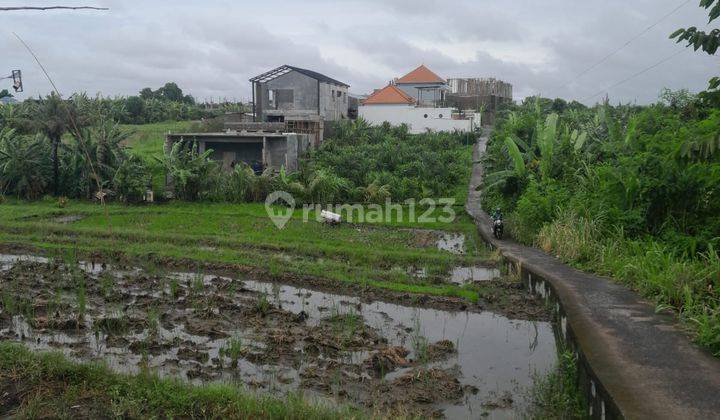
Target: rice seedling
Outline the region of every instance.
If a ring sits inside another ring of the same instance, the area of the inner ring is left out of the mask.
[[[105,299],[110,299],[113,295],[115,283],[115,278],[112,273],[108,272],[109,271],[105,271],[100,274],[99,279],[99,283],[101,292]]]
[[[425,335],[424,335],[419,317],[415,316],[414,323],[411,339],[411,349],[415,355],[415,359],[422,364],[426,363],[428,359],[428,353],[429,341]]]
[[[160,313],[157,307],[151,307],[147,313],[147,319],[148,331],[149,337],[157,337],[159,332],[160,322]]]
[[[269,301],[265,292],[262,292],[258,297],[256,301],[255,308],[256,312],[262,316],[266,316],[269,312],[271,308],[271,305]]]
[[[228,339],[223,346],[219,350],[221,357],[223,356],[228,357],[231,361],[231,367],[236,368],[239,360],[242,356],[245,348],[243,344],[242,339],[239,335],[235,335]]]

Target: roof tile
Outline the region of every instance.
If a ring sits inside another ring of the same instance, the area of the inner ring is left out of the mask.
[[[390,84],[382,89],[377,90],[362,102],[363,105],[382,104],[414,104],[414,99],[396,86],[391,84]]]
[[[445,80],[440,77],[429,69],[423,64],[421,65],[407,74],[398,79],[396,83],[445,83]]]

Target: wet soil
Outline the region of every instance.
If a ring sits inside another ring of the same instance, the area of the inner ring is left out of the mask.
[[[87,361],[102,360],[118,372],[135,373],[147,368],[163,376],[179,377],[199,384],[214,381],[240,382],[264,392],[281,394],[300,389],[311,399],[360,405],[370,412],[404,413],[420,417],[440,416],[463,418],[479,410],[504,418],[508,408],[488,409],[492,392],[498,389],[512,393],[518,383],[530,385],[533,373],[550,369],[554,361],[554,340],[550,323],[514,320],[488,312],[451,312],[435,309],[411,307],[350,296],[278,284],[244,280],[218,274],[150,271],[128,266],[88,262],[75,264],[35,257],[0,256],[0,339],[20,341],[32,349],[58,349],[73,359]]]
[[[79,256],[98,266],[110,264],[117,266],[141,266],[150,263],[167,271],[194,271],[211,272],[217,275],[244,279],[249,278],[256,280],[314,289],[318,291],[355,296],[365,303],[369,303],[379,301],[413,307],[429,308],[447,311],[466,311],[477,312],[488,311],[509,316],[514,319],[547,321],[551,320],[551,312],[543,300],[514,282],[503,280],[470,282],[471,289],[482,289],[481,297],[476,303],[461,298],[398,292],[360,284],[291,273],[272,274],[259,268],[233,264],[209,262],[198,263],[196,260],[174,259],[149,254],[141,261],[126,256],[119,252],[109,254],[98,251],[93,253]],[[41,251],[31,247],[9,244],[0,244],[0,254],[15,255],[43,255]],[[486,293],[488,288],[498,289],[493,293]],[[488,268],[492,274],[494,269]],[[450,276],[448,282],[453,283]]]

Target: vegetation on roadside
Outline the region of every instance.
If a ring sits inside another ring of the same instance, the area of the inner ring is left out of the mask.
[[[664,91],[662,103],[644,107],[602,104],[592,108],[539,98],[530,98],[520,105],[511,108],[500,118],[489,142],[484,164],[486,172],[483,203],[485,208],[501,207],[507,215],[509,231],[520,241],[535,245],[577,266],[624,281],[656,301],[659,309],[672,308],[697,332],[697,341],[720,356],[720,258],[717,251],[720,241],[720,199],[720,139],[720,111],[684,91],[674,92]]]
[[[19,344],[0,342],[0,381],[3,385],[4,396],[0,405],[0,411],[13,417],[28,418],[58,417],[63,418],[115,418],[119,417],[140,418],[243,418],[310,419],[363,418],[363,414],[349,407],[336,407],[332,408],[310,405],[300,395],[292,394],[283,399],[258,395],[248,390],[229,385],[217,384],[194,386],[177,380],[161,379],[148,372],[133,376],[117,374],[102,366],[93,364],[80,364],[67,360],[61,353],[32,353]]]
[[[590,418],[588,402],[579,387],[579,382],[577,364],[574,353],[561,347],[558,353],[558,362],[554,369],[544,376],[536,376],[530,392],[530,405],[525,417],[537,420],[564,419],[583,419]]]

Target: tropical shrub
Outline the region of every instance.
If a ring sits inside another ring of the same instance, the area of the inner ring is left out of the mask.
[[[120,200],[129,203],[137,203],[142,201],[150,180],[150,174],[143,160],[135,155],[129,155],[120,165],[116,171],[112,181],[113,189],[117,193]]]
[[[697,98],[684,92],[666,92],[662,95],[665,102],[645,107],[601,104],[591,108],[553,106],[553,101],[536,97],[508,109],[499,118],[483,159],[486,176],[482,187],[484,209],[500,207],[506,212],[509,232],[523,242],[536,245],[573,264],[626,281],[657,301],[659,305],[675,308],[681,316],[697,328],[699,341],[720,355],[720,295],[720,267],[717,250],[720,243],[720,156],[720,110],[709,108]]]
[[[220,169],[218,163],[210,158],[212,149],[199,154],[197,144],[189,144],[182,142],[176,142],[170,151],[158,160],[163,166],[170,180],[175,197],[183,200],[192,201],[217,198],[221,189],[220,183],[221,179]]]
[[[5,128],[0,131],[0,196],[10,192],[20,198],[29,199],[36,199],[42,196],[51,178],[50,143],[42,136],[23,137],[16,134],[14,130]]]

